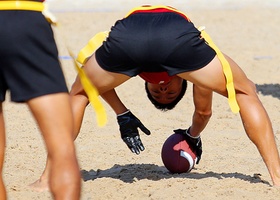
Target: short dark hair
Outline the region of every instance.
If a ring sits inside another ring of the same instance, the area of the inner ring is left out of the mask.
[[[175,100],[170,103],[166,104],[163,104],[158,102],[153,98],[148,89],[148,82],[145,82],[145,88],[147,95],[148,98],[154,106],[158,109],[162,111],[167,111],[173,109],[182,98],[184,95],[187,89],[187,81],[185,80],[183,80],[182,84],[182,88],[180,93]]]

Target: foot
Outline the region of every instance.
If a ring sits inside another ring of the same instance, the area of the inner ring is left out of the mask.
[[[47,179],[43,179],[41,178],[39,179],[33,183],[28,186],[34,191],[39,192],[49,191],[49,186],[48,181]]]

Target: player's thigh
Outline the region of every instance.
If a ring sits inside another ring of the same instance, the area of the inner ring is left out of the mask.
[[[27,103],[42,132],[44,138],[48,147],[54,146],[59,147],[61,144],[61,148],[64,144],[71,145],[73,132],[73,117],[68,93],[57,93],[53,94],[46,95],[29,100]]]
[[[90,79],[99,92],[101,94],[110,90],[116,87],[124,82],[130,78],[129,76],[123,74],[110,72],[105,70],[100,67],[95,58],[95,55],[93,55],[87,62],[84,66],[84,69],[87,75]]]
[[[221,94],[226,95],[226,82],[220,62],[216,56],[211,62],[204,67],[194,71],[182,73],[177,75],[188,80],[192,82],[196,85],[204,87],[212,90]]]
[[[225,96],[227,96],[226,83],[226,79],[224,74],[222,65],[217,56],[216,56],[209,64],[202,68],[198,70],[179,74],[179,76],[188,80],[200,86],[207,88]],[[237,93],[250,93],[254,92],[254,87],[251,81],[247,78],[245,74],[242,70],[232,59],[225,55],[226,58],[230,65],[233,77],[234,85],[235,89]]]
[[[232,71],[233,77],[234,85],[237,95],[240,94],[247,94],[255,96],[257,95],[256,92],[256,87],[254,83],[250,80],[248,78],[245,73],[231,58],[226,55],[224,55],[227,60],[229,63]]]

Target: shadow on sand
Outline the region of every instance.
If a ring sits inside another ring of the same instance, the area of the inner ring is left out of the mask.
[[[85,181],[93,180],[106,177],[121,180],[126,183],[130,183],[134,182],[138,180],[146,179],[156,181],[163,179],[174,178],[198,179],[203,179],[212,177],[218,179],[233,178],[238,179],[252,183],[263,183],[269,185],[269,182],[262,180],[260,174],[254,174],[253,176],[247,175],[240,173],[234,172],[236,173],[217,173],[212,171],[204,173],[197,173],[193,170],[189,173],[173,174],[168,171],[164,166],[160,166],[152,164],[129,164],[125,165],[115,165],[109,169],[103,170],[83,170],[81,171],[83,180]]]
[[[256,84],[257,91],[263,95],[270,95],[276,98],[280,99],[280,84],[260,84],[262,85]]]

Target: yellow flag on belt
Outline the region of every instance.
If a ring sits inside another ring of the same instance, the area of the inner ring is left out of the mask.
[[[232,72],[230,66],[228,62],[221,51],[219,49],[214,43],[211,38],[206,32],[204,29],[206,28],[204,27],[201,27],[197,28],[201,31],[201,35],[209,45],[210,47],[214,49],[221,63],[223,68],[223,72],[226,78],[226,86],[228,93],[228,101],[231,109],[233,113],[238,113],[240,109],[238,104],[236,100],[236,95],[233,80]]]
[[[80,78],[81,82],[82,85],[85,91],[92,106],[96,113],[97,121],[98,126],[104,126],[107,122],[107,117],[105,109],[101,102],[99,98],[99,94],[97,90],[90,80],[86,75],[83,69],[82,69],[74,58],[73,54],[70,52],[71,57],[74,59],[74,64]]]

